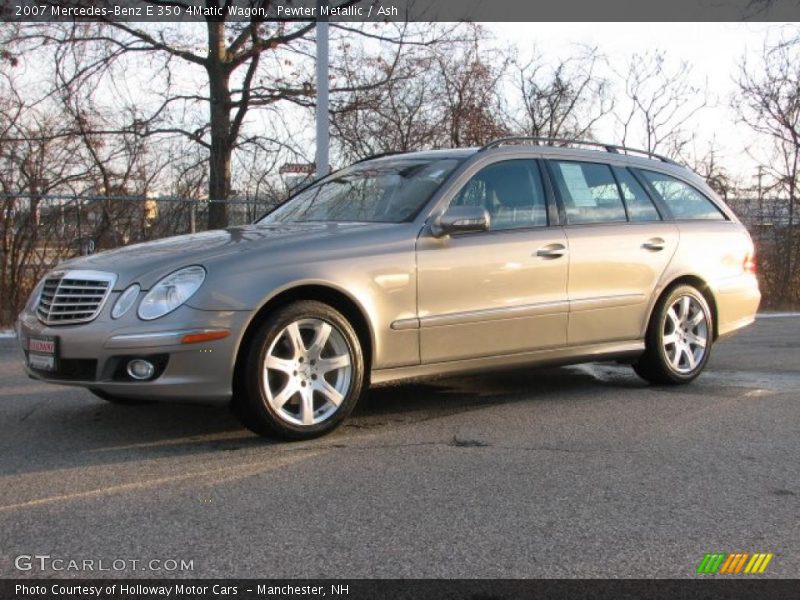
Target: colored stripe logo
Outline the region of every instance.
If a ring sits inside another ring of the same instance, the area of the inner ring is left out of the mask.
[[[760,574],[765,572],[767,566],[774,556],[772,553],[754,553],[741,552],[737,553],[706,553],[704,557],[697,568],[696,573],[701,574]]]

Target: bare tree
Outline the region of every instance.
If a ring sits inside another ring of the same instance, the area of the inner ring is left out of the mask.
[[[6,323],[14,316],[37,279],[60,260],[78,254],[82,238],[101,248],[108,248],[151,237],[153,233],[145,219],[145,200],[151,185],[164,183],[163,172],[178,161],[169,145],[162,144],[154,151],[154,140],[128,133],[108,137],[97,132],[107,128],[108,116],[92,105],[91,90],[62,88],[59,95],[38,93],[21,72],[19,61],[0,58],[0,245],[0,282],[1,320]],[[112,201],[111,196],[126,196],[130,201]]]
[[[113,121],[94,104],[90,95],[83,88],[61,87],[60,99],[64,118],[64,125],[79,142],[78,152],[87,171],[80,192],[98,197],[91,208],[99,214],[99,219],[92,232],[93,241],[98,249],[112,248],[123,244],[130,240],[131,221],[141,221],[142,208],[133,202],[114,202],[113,197],[147,196],[153,183],[167,166],[171,157],[168,148],[154,153],[153,139],[137,135],[135,131],[122,130],[119,135],[109,136],[95,133],[113,128]],[[125,120],[135,119],[134,115],[126,115]]]
[[[529,136],[570,139],[592,139],[595,125],[613,110],[614,103],[609,80],[597,73],[604,60],[596,48],[585,48],[581,53],[555,63],[547,61],[537,52],[529,62],[516,64],[515,82],[521,106],[521,111],[516,110],[512,117],[516,130]]]
[[[123,22],[61,24],[28,24],[17,38],[19,44],[53,50],[60,89],[95,88],[102,82],[106,93],[114,96],[116,102],[127,102],[129,121],[117,123],[115,128],[87,131],[86,134],[133,134],[141,136],[180,136],[203,147],[208,159],[209,228],[227,225],[227,201],[231,192],[233,152],[238,148],[254,143],[278,146],[289,144],[290,140],[271,139],[269,133],[248,128],[247,121],[255,109],[268,110],[289,104],[313,107],[316,92],[313,75],[313,22],[274,22],[254,18],[247,22],[226,22],[224,18],[207,18],[205,27],[193,26],[174,28],[164,24],[139,24]],[[402,23],[386,23],[378,32],[336,24],[333,31],[352,37],[355,32],[367,35],[376,43],[394,48],[394,55],[386,63],[384,69],[372,71],[377,78],[359,83],[364,88],[378,87],[392,80],[397,59],[407,45],[428,45],[437,41],[424,36],[428,29]],[[130,66],[134,61],[145,62],[154,81],[140,82],[129,80]],[[205,5],[227,10],[228,3],[220,0],[209,0]],[[352,91],[334,85],[330,93]],[[254,7],[266,7],[266,0],[256,0]],[[286,114],[274,112],[276,119],[286,119]],[[179,0],[168,3],[186,8]],[[151,0],[153,4],[163,5],[160,0]]]
[[[483,49],[480,40],[481,30],[477,29],[475,39],[462,48],[437,54],[438,71],[441,78],[444,107],[450,146],[457,147],[481,145],[509,133],[503,121],[501,113],[501,85],[510,59],[503,53],[493,49]]]
[[[405,53],[394,67],[396,77],[383,86],[370,88],[363,85],[363,81],[374,78],[372,71],[382,71],[388,68],[385,59],[379,56],[366,60],[359,48],[341,39],[338,51],[343,59],[337,63],[334,76],[340,85],[350,87],[353,91],[336,94],[331,99],[331,125],[337,152],[346,162],[389,151],[405,151],[436,145],[437,131],[442,127],[441,116],[435,106],[438,102],[433,58],[429,52],[414,51]]]
[[[368,88],[362,84],[362,78],[375,78],[369,71],[386,69],[386,61],[379,58],[371,60],[355,60],[358,49],[345,48],[349,59],[341,62],[335,75],[343,87],[350,87],[354,92],[340,94],[333,100],[331,118],[337,144],[344,159],[353,160],[379,153],[433,148],[478,145],[506,133],[501,110],[502,82],[508,59],[506,54],[490,47],[484,47],[488,37],[481,27],[470,24],[448,32],[447,42],[425,47],[416,47],[405,53],[394,66],[395,78],[384,86]]]
[[[691,82],[691,67],[683,61],[673,69],[668,66],[664,52],[654,52],[632,56],[627,66],[627,72],[617,74],[624,82],[624,103],[618,103],[618,109],[613,113],[622,132],[621,139],[622,145],[640,146],[651,152],[658,151],[671,157],[679,157],[693,138],[693,133],[689,127],[692,120],[709,103],[707,91]]]
[[[694,151],[686,153],[688,166],[705,180],[714,191],[726,202],[736,190],[741,187],[733,178],[719,158],[719,151],[714,141],[711,141],[704,150],[700,152]]]
[[[84,177],[86,173],[78,158],[79,140],[74,136],[66,135],[49,140],[51,133],[65,130],[60,115],[37,110],[35,101],[26,101],[21,94],[19,85],[0,59],[0,322],[9,323],[26,298],[34,282],[42,273],[64,255],[64,238],[59,239],[59,219],[41,199],[52,190],[70,185]]]
[[[439,82],[436,71],[436,63],[431,53],[418,51],[406,53],[394,68],[396,76],[384,86],[368,88],[362,85],[362,80],[373,78],[369,71],[386,69],[385,61],[378,57],[371,60],[358,60],[359,51],[344,42],[340,52],[345,59],[340,62],[334,75],[339,81],[354,89],[349,93],[339,93],[331,99],[331,122],[337,154],[347,162],[386,152],[406,151],[441,146],[444,127]]]
[[[759,61],[755,64],[742,59],[738,81],[738,92],[734,99],[734,107],[738,110],[741,120],[767,141],[766,154],[762,157],[761,168],[769,181],[763,190],[773,196],[778,213],[772,221],[772,247],[763,258],[774,270],[774,301],[781,306],[800,300],[800,278],[796,272],[800,259],[800,236],[797,231],[797,208],[800,171],[800,32],[792,37],[784,38],[774,43],[765,44]]]

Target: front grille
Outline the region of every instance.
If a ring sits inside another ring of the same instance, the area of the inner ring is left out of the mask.
[[[47,325],[63,325],[88,322],[96,318],[113,288],[116,278],[115,274],[96,271],[67,271],[48,275],[45,280],[36,311],[39,319]]]

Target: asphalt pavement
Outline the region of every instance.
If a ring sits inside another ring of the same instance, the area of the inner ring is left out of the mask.
[[[112,406],[80,389],[38,383],[24,376],[14,339],[0,341],[0,577],[444,577],[691,577],[706,552],[769,552],[775,554],[763,576],[796,577],[800,574],[800,317],[762,318],[741,334],[714,347],[708,371],[692,385],[674,388],[649,387],[624,365],[596,364],[562,368],[527,369],[421,381],[372,389],[344,427],[319,441],[286,444],[258,438],[240,427],[226,407],[180,404]],[[94,570],[71,570],[72,561],[88,561]]]

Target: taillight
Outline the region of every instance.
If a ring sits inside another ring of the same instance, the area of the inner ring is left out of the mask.
[[[754,251],[749,251],[745,256],[743,263],[743,269],[745,273],[755,274],[757,269],[755,253]]]

